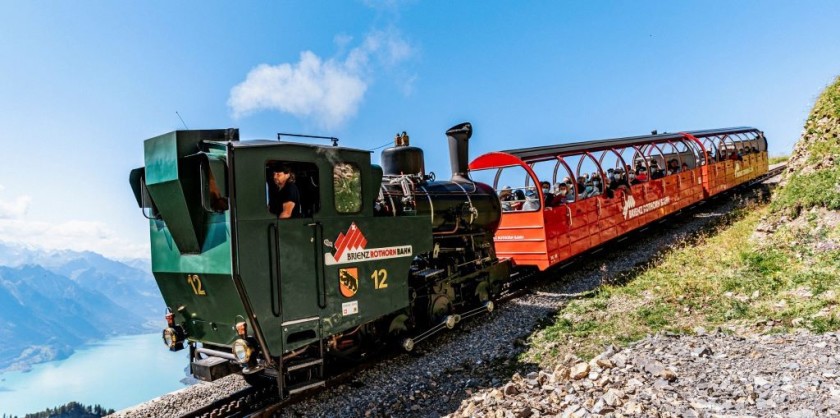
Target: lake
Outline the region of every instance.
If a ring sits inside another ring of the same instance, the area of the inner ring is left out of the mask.
[[[178,352],[170,352],[162,342],[160,333],[109,338],[100,343],[79,348],[70,358],[36,365],[30,372],[9,372],[0,374],[0,417],[3,413],[21,416],[74,401],[87,405],[99,404],[103,407],[119,410],[185,387],[180,381],[186,376],[184,370],[188,363],[188,348]]]

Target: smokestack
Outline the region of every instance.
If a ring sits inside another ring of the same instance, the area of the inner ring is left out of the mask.
[[[469,122],[465,122],[452,127],[446,133],[448,139],[452,174],[452,182],[473,182],[469,177],[468,158],[468,141],[472,134],[472,127]]]

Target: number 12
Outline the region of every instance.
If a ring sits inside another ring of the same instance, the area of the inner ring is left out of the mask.
[[[375,289],[383,289],[388,287],[388,284],[386,283],[387,277],[387,269],[378,269],[373,272],[371,276],[374,282]]]

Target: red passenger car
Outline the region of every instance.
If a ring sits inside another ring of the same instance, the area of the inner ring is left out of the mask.
[[[502,201],[503,211],[500,226],[495,236],[496,252],[499,257],[509,257],[519,266],[534,266],[542,270],[692,204],[763,175],[768,170],[767,145],[763,132],[747,127],[660,134],[492,152],[476,158],[470,165],[472,178],[494,186]]]

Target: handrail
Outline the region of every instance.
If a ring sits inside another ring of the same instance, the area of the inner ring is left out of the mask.
[[[316,288],[317,304],[321,309],[325,309],[327,305],[327,300],[326,291],[324,258],[321,245],[323,233],[323,226],[320,222],[316,221],[306,225],[314,228],[312,232],[313,234],[313,249],[315,258],[316,270]]]
[[[565,206],[567,210],[567,214],[569,221],[569,227],[572,227],[573,225],[573,220],[572,213],[571,209],[567,203]]]
[[[269,270],[270,292],[271,307],[272,313],[275,317],[280,317],[282,313],[281,280],[279,280],[280,276],[281,268],[279,256],[279,249],[278,230],[275,223],[271,223],[268,227]]]

